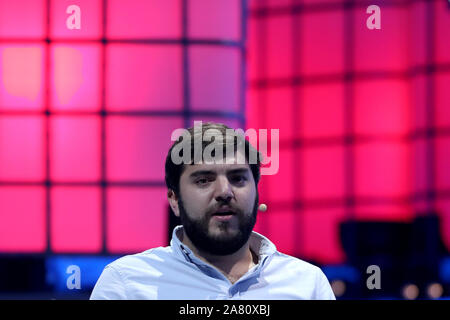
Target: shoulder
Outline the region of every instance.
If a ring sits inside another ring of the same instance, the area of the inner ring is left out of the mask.
[[[143,268],[147,269],[162,263],[168,259],[172,257],[172,249],[169,247],[157,247],[139,253],[128,255],[121,257],[107,265],[106,268],[111,268],[123,275],[132,270],[139,271],[139,269]]]
[[[277,251],[274,255],[272,263],[278,265],[284,269],[292,270],[292,272],[311,275],[317,275],[318,273],[322,273],[322,270],[317,266],[313,264],[296,257],[285,254]]]
[[[306,296],[310,299],[323,299],[327,300],[329,299],[334,300],[335,298],[327,277],[319,267],[313,264],[298,258],[280,252],[276,252],[272,260],[273,266],[274,267],[273,271],[279,274],[282,274],[284,279],[288,279],[290,284],[298,288],[303,288],[303,295],[307,290]]]

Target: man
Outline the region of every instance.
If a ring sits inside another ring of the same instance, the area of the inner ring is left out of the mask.
[[[221,124],[207,123],[198,128],[191,128],[173,144],[166,158],[165,170],[169,204],[176,216],[180,217],[182,224],[174,229],[170,246],[154,248],[140,253],[123,257],[106,266],[91,295],[91,299],[251,299],[335,299],[327,278],[319,268],[299,259],[279,252],[271,241],[262,235],[253,231],[256,221],[259,199],[257,186],[260,178],[260,155],[247,140],[234,136],[230,140],[227,131],[231,129]],[[225,161],[213,161],[204,152],[199,159],[196,147],[201,146],[201,151],[211,150],[204,139],[211,132],[216,133],[214,140],[208,139],[214,147],[212,154]],[[192,159],[190,163],[175,163],[175,150],[179,150],[185,159]],[[232,153],[217,152],[231,146]],[[252,152],[257,155],[255,164],[250,161]]]

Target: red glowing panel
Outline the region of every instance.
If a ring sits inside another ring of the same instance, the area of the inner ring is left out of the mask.
[[[120,181],[127,181],[131,180],[140,181],[156,180],[160,181],[164,181],[164,163],[169,149],[172,144],[171,137],[172,132],[178,128],[184,128],[182,118],[155,118],[133,117],[122,117],[110,116],[106,123],[107,175],[109,180]]]
[[[51,22],[50,36],[53,38],[62,38],[69,39],[73,38],[92,39],[99,39],[102,34],[102,0],[58,0],[56,1],[51,1]],[[67,9],[73,5],[80,7],[80,12],[81,20],[80,29],[69,29],[67,26],[67,21],[72,22],[71,16],[75,15],[73,10],[71,10],[67,14]]]
[[[246,102],[245,114],[246,128],[252,128],[257,129],[265,127],[265,113],[262,108],[263,99],[264,95],[262,90],[250,88],[246,90]]]
[[[436,139],[436,167],[435,171],[436,177],[436,187],[440,190],[446,190],[450,189],[450,172],[449,168],[450,160],[450,137],[441,137]]]
[[[181,38],[181,25],[182,21],[181,12],[181,0],[129,0],[125,2],[121,0],[111,0],[107,2],[107,38]]]
[[[34,45],[27,45],[0,45],[0,109],[34,109],[32,110],[42,109],[43,105],[43,79],[44,81],[43,68],[44,60],[42,46]]]
[[[262,73],[261,63],[263,62],[262,55],[263,57],[263,39],[264,35],[261,28],[263,27],[264,20],[257,18],[250,18],[248,21],[248,27],[247,54],[246,58],[247,66],[247,78],[251,80],[255,80],[259,79],[264,76]]]
[[[53,251],[59,253],[69,252],[86,253],[96,253],[100,252],[102,248],[101,225],[101,193],[99,188],[93,187],[53,187],[51,191],[51,246]]]
[[[435,35],[434,35],[436,50],[436,61],[439,63],[450,63],[450,44],[448,34],[448,30],[450,30],[450,11],[448,1],[436,1],[428,5],[434,5],[435,17],[435,21],[433,21],[435,28]]]
[[[189,49],[190,61],[190,76],[191,102],[193,110],[217,110],[238,111],[240,105],[241,67],[240,63],[241,59],[240,52],[237,48],[206,47],[200,46],[196,46]]]
[[[402,203],[401,199],[396,201],[394,200],[384,199],[384,202],[381,198],[379,201],[373,201],[369,203],[363,204],[356,204],[354,211],[355,213],[354,218],[359,221],[378,221],[409,222],[414,218],[414,213],[413,208],[414,206],[407,202]]]
[[[429,111],[427,107],[427,77],[423,75],[418,75],[410,79],[410,83],[409,90],[411,97],[412,129],[425,129],[427,125],[427,118],[429,118]]]
[[[110,188],[107,192],[107,245],[108,249],[111,253],[132,252],[140,252],[155,247],[168,245],[167,240],[168,214],[168,209],[167,192],[166,188]]]
[[[344,133],[344,85],[339,83],[331,84],[316,84],[306,85],[301,89],[300,94],[299,126],[300,132],[303,138],[317,138],[342,136]]]
[[[435,75],[435,80],[436,100],[435,104],[436,108],[435,115],[435,123],[437,127],[443,127],[450,128],[450,93],[449,89],[450,79],[450,73],[439,73]]]
[[[358,134],[373,134],[371,135],[395,134],[399,135],[409,133],[411,121],[410,93],[407,81],[399,80],[372,80],[368,81],[360,81],[355,84],[355,132]]]
[[[303,148],[303,163],[301,176],[302,178],[302,189],[303,193],[302,197],[308,199],[314,199],[319,200],[323,198],[336,198],[344,196],[345,181],[344,166],[344,147],[327,147],[311,148]]]
[[[189,37],[196,38],[216,39],[227,40],[240,40],[241,14],[241,0],[215,1],[191,0],[187,2],[188,4],[188,18],[189,28],[188,26]]]
[[[409,4],[409,8],[410,19],[415,23],[409,23],[409,28],[408,37],[410,49],[407,54],[410,56],[410,60],[413,65],[422,65],[426,62],[427,56],[428,45],[427,44],[427,38],[432,35],[427,35],[427,20],[426,22],[427,14],[427,3],[422,1],[415,1]]]
[[[11,180],[34,181],[43,180],[45,176],[44,133],[44,123],[42,118],[37,116],[0,116],[0,180]]]
[[[326,74],[342,72],[344,67],[344,10],[337,11],[313,13],[308,12],[302,15],[301,20],[301,25],[300,29],[301,33],[300,39],[302,44],[301,46],[300,73],[305,75]]]
[[[100,47],[93,45],[54,45],[51,51],[52,62],[51,67],[51,77],[52,81],[51,100],[52,109],[59,110],[84,110],[95,111],[99,109],[100,105]]]
[[[302,228],[303,235],[302,236],[304,249],[304,253],[308,258],[321,263],[330,263],[334,264],[343,263],[345,260],[345,254],[341,244],[340,237],[339,224],[346,219],[344,210],[339,208],[337,209],[322,209],[306,210],[301,214]]]
[[[112,44],[107,47],[107,55],[106,66],[108,73],[106,84],[106,105],[108,109],[116,111],[161,109],[180,110],[182,106],[182,65],[181,47],[173,46],[151,45],[153,46],[139,45]]]
[[[381,143],[375,142],[355,146],[355,181],[356,195],[363,197],[399,197],[409,195],[411,190],[411,167],[411,149],[409,145],[401,142],[395,143]]]
[[[293,232],[298,230],[302,227],[297,224],[296,213],[293,209],[287,209],[285,210],[272,210],[265,215],[265,220],[267,231],[264,235],[272,241],[280,252],[291,255],[297,254],[301,249],[302,243],[298,239],[297,234]]]
[[[356,71],[376,71],[380,70],[387,71],[403,71],[407,69],[409,60],[408,36],[410,32],[409,28],[411,23],[409,19],[408,8],[386,7],[381,8],[381,29],[368,29],[366,23],[369,16],[366,12],[367,6],[363,6],[355,9],[355,16],[353,28],[355,30],[354,63]]]
[[[294,126],[294,122],[293,89],[290,87],[285,87],[281,88],[268,89],[266,92],[265,127],[268,131],[268,136],[270,129],[279,129],[279,135],[280,141],[285,141],[293,139],[295,137]]]
[[[293,201],[295,196],[294,180],[295,182],[299,178],[295,176],[294,166],[298,167],[298,160],[294,159],[294,151],[290,150],[279,150],[279,168],[278,173],[271,175],[265,175],[261,176],[261,187],[267,191],[268,201]],[[270,153],[270,145],[268,145],[268,150]]]
[[[264,40],[267,48],[263,49],[265,57],[265,64],[266,72],[265,77],[270,78],[277,78],[290,77],[294,74],[293,69],[293,20],[292,22],[293,17],[288,15],[289,16],[269,16],[265,22],[265,30],[266,32]]]
[[[0,0],[0,38],[43,38],[44,36],[46,23],[45,12],[45,0],[16,0],[12,1],[6,0]]]
[[[0,187],[0,252],[43,252],[46,247],[46,219],[45,215],[46,205],[45,189],[42,187]]]
[[[100,121],[97,117],[85,116],[55,116],[51,118],[50,143],[50,147],[51,179],[61,181],[98,181],[100,178],[100,167],[101,163],[100,156]]]
[[[431,144],[432,143],[430,140],[422,139],[418,139],[412,142],[413,151],[412,152],[412,165],[413,169],[411,173],[413,180],[412,188],[414,192],[424,192],[428,190],[433,186],[428,186],[428,168],[431,166],[428,162]]]
[[[450,231],[449,233],[450,227],[450,200],[446,199],[438,199],[437,202],[437,213],[439,217],[440,236],[448,250],[450,250]]]

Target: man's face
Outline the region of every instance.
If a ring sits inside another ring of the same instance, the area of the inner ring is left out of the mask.
[[[180,178],[180,192],[178,204],[180,213],[180,218],[187,236],[197,248],[210,254],[223,255],[234,253],[246,243],[255,225],[258,203],[258,193],[252,173],[248,164],[210,164],[186,165],[185,169]]]

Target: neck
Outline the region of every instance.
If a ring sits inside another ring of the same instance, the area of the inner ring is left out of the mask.
[[[258,263],[258,257],[250,248],[248,240],[238,251],[228,255],[215,255],[199,250],[192,242],[183,229],[180,239],[180,241],[190,248],[197,257],[206,262],[214,266],[233,282],[234,282],[243,275],[251,268]]]

